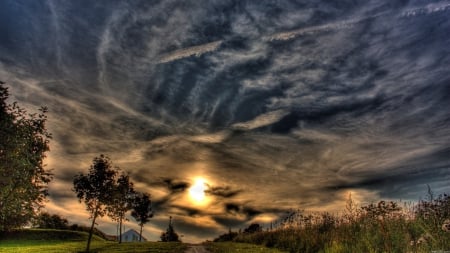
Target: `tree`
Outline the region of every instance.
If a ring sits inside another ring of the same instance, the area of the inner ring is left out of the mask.
[[[179,240],[179,236],[178,235],[175,231],[172,224],[172,217],[170,216],[169,226],[168,227],[166,231],[161,234],[161,238],[160,236],[162,242],[181,242],[181,240]]]
[[[253,223],[248,227],[244,229],[244,233],[249,233],[249,234],[253,233],[260,232],[262,231],[262,227],[258,224],[257,223]]]
[[[140,227],[139,241],[143,240],[142,239],[142,232],[144,224],[146,224],[153,216],[152,204],[150,199],[150,195],[145,193],[140,193],[135,196],[133,205],[133,209],[131,213],[132,217],[139,223]]]
[[[124,220],[126,220],[125,214],[132,209],[133,205],[133,201],[135,197],[135,192],[133,187],[133,183],[130,180],[129,175],[122,173],[118,178],[116,184],[115,182],[114,188],[112,192],[112,198],[108,204],[107,208],[108,212],[108,216],[114,221],[118,222],[118,233],[119,243],[123,242],[122,241],[122,225]]]
[[[89,252],[91,241],[96,219],[105,215],[107,211],[106,208],[111,201],[115,186],[117,170],[113,168],[110,159],[102,154],[100,157],[95,157],[87,175],[81,173],[75,176],[73,183],[74,183],[74,189],[80,202],[84,201],[86,208],[90,213],[90,218],[93,220],[89,231],[89,235],[86,248],[86,252]]]
[[[9,96],[8,90],[0,81],[0,231],[6,231],[26,225],[42,206],[48,194],[47,187],[52,178],[52,174],[45,168],[43,161],[49,149],[49,141],[52,135],[46,130],[47,108],[42,107],[39,114],[30,114],[25,110],[19,107],[16,102],[8,105],[7,100]]]
[[[68,220],[56,214],[52,215],[46,212],[43,212],[38,215],[34,221],[33,224],[35,227],[49,229],[68,229],[69,224]]]

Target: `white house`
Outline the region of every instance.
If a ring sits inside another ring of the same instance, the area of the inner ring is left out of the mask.
[[[139,242],[139,232],[133,229],[129,229],[129,230],[123,233],[122,236],[122,242]],[[142,236],[142,242],[147,241],[147,239],[146,238]]]

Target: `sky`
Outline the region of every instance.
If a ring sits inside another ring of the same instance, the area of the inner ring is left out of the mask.
[[[49,110],[48,129],[53,135],[46,163],[54,174],[46,210],[67,217],[71,223],[89,224],[89,215],[72,190],[74,174],[86,173],[94,157],[106,153],[115,165],[130,173],[136,189],[151,193],[156,216],[144,227],[144,236],[157,241],[172,215],[175,229],[184,241],[195,242],[213,238],[232,229],[244,228],[255,221],[264,225],[283,217],[290,210],[328,211],[337,212],[343,208],[349,195],[360,204],[385,199],[415,201],[426,196],[428,184],[435,193],[449,192],[450,163],[450,1],[416,0],[345,0],[339,1],[309,0],[234,0],[136,0],[122,1],[100,0],[2,0],[0,4],[0,79],[10,87],[11,99],[30,111],[46,105]],[[105,217],[99,224],[99,229],[115,234],[115,224]],[[125,228],[139,228],[131,217]]]

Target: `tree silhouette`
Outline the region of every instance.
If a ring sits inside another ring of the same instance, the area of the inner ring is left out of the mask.
[[[119,234],[118,232],[119,243],[123,242],[122,241],[122,225],[124,220],[126,220],[125,214],[132,209],[133,205],[133,201],[135,197],[135,192],[133,187],[133,183],[130,180],[129,175],[122,173],[118,178],[114,185],[113,189],[111,193],[111,198],[106,208],[108,212],[108,216],[114,221],[118,222]]]
[[[152,204],[150,199],[150,195],[145,193],[139,193],[135,195],[135,196],[133,204],[133,209],[131,213],[132,217],[139,223],[140,227],[139,241],[143,240],[142,239],[142,232],[144,224],[146,224],[153,216]]]
[[[166,231],[161,234],[161,238],[160,236],[162,242],[181,242],[181,240],[179,240],[179,236],[178,235],[175,231],[172,224],[172,217],[170,216],[169,226],[168,227]]]
[[[106,208],[111,201],[113,196],[116,182],[115,179],[117,175],[117,170],[112,168],[112,165],[110,159],[102,154],[100,157],[95,157],[87,175],[81,173],[75,176],[73,183],[74,183],[74,189],[80,202],[84,201],[86,208],[91,214],[92,223],[89,231],[89,235],[86,248],[86,252],[89,252],[91,241],[96,219],[105,215],[107,210]]]
[[[69,225],[69,223],[67,219],[55,214],[52,215],[46,212],[42,212],[34,219],[33,224],[35,227],[49,229],[68,229]]]
[[[0,81],[0,231],[5,231],[22,226],[28,223],[38,210],[42,207],[47,195],[47,185],[51,181],[52,177],[51,173],[44,169],[43,161],[49,148],[49,141],[51,138],[51,134],[47,132],[45,124],[47,119],[46,113],[47,109],[42,107],[39,114],[30,114],[18,106],[16,102],[9,104],[6,101],[9,96],[8,89],[2,85],[5,84]]]
[[[253,233],[260,232],[262,231],[262,227],[257,223],[253,223],[248,227],[244,229],[244,233]]]

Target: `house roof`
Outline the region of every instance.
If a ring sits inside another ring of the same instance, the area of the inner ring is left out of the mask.
[[[122,234],[122,236],[126,234],[133,233],[137,235],[139,235],[139,232],[134,229],[130,229],[128,230]],[[142,234],[142,239],[147,241],[147,240]]]

